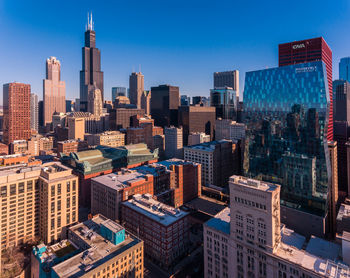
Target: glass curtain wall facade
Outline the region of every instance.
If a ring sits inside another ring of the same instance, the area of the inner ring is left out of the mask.
[[[224,88],[210,89],[210,102],[212,107],[216,107],[216,118],[229,119],[236,120],[237,116],[237,111],[238,99],[237,92],[231,88],[228,87]]]
[[[251,72],[246,73],[244,94],[245,116],[244,122],[247,126],[246,141],[243,167],[245,176],[275,183],[281,184],[281,204],[289,207],[320,216],[325,216],[327,211],[327,199],[331,176],[330,161],[327,142],[327,132],[330,105],[325,64],[321,61],[300,64]]]

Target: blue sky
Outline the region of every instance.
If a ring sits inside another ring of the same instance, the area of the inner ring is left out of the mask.
[[[142,1],[72,0],[36,0],[31,1],[17,0],[0,0],[0,80],[2,84],[14,81],[32,84],[32,90],[42,98],[42,81],[45,75],[45,59],[50,56],[56,56],[61,62],[62,71],[61,76],[66,83],[67,99],[79,97],[79,72],[81,68],[81,49],[83,43],[87,12],[92,11],[95,24],[97,46],[102,52],[102,68],[105,78],[105,97],[111,99],[111,86],[128,86],[128,77],[133,69],[138,70],[140,64],[145,77],[145,89],[164,83],[180,86],[180,94],[197,95],[209,95],[209,90],[212,86],[212,72],[236,69],[240,71],[241,90],[243,89],[244,73],[248,71],[278,66],[278,44],[291,41],[314,37],[323,36],[333,51],[333,78],[338,78],[338,62],[341,57],[350,56],[350,0],[329,1],[299,0],[290,1],[284,0],[259,1],[211,0]]]

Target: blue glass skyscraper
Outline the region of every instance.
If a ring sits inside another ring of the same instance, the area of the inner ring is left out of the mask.
[[[341,58],[339,65],[339,79],[345,80],[349,82],[350,82],[350,57],[344,57],[346,58]]]
[[[244,97],[244,121],[247,126],[246,139],[246,145],[244,153],[244,175],[253,178],[280,184],[281,190],[282,220],[289,226],[299,232],[307,228],[302,226],[309,222],[309,234],[323,235],[325,231],[325,219],[327,215],[327,206],[328,194],[331,183],[331,166],[326,135],[330,105],[325,64],[321,61],[306,63],[250,72],[246,73]]]
[[[115,100],[117,96],[126,96],[127,94],[127,88],[123,87],[112,87],[112,100],[114,103],[114,99]]]

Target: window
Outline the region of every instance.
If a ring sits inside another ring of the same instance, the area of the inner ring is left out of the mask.
[[[61,209],[61,200],[58,200],[57,203],[57,210],[60,211]]]
[[[57,194],[61,194],[61,184],[57,184]]]
[[[55,221],[54,220],[56,219],[52,218],[51,221],[51,229],[53,230],[55,227]]]
[[[60,228],[61,226],[61,216],[58,216],[57,219],[57,227]]]
[[[11,184],[10,187],[10,194],[11,196],[16,194],[16,184]]]
[[[67,193],[70,192],[70,181],[68,181],[67,184]]]
[[[72,183],[72,190],[75,191],[76,191],[76,183],[75,179]]]
[[[51,197],[55,196],[55,185],[52,185],[51,188]]]
[[[18,186],[18,192],[19,194],[24,193],[24,182],[20,182]]]
[[[7,197],[7,186],[2,186],[1,189],[1,197]]]
[[[33,187],[33,181],[28,181],[27,184],[27,192],[32,191]]]

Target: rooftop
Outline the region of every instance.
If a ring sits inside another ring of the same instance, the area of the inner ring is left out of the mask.
[[[127,187],[131,186],[131,184],[138,181],[142,181],[147,179],[148,175],[141,172],[139,172],[135,170],[122,169],[121,171],[115,173],[111,173],[106,175],[99,176],[92,179],[95,182],[97,182],[103,185],[116,190],[120,190]]]
[[[230,233],[230,209],[231,208],[227,207],[217,214],[211,219],[204,224],[207,226],[213,228],[229,235]]]
[[[340,205],[339,211],[337,217],[337,221],[342,221],[344,217],[345,218],[350,218],[350,205],[344,203]]]
[[[128,207],[161,224],[165,226],[171,225],[173,223],[186,216],[190,213],[172,207],[164,204],[153,199],[151,194],[145,194],[141,195],[139,194],[135,194],[132,199],[123,203],[123,205]]]
[[[281,186],[274,184],[257,180],[253,179],[250,179],[246,177],[233,175],[233,176],[230,177],[230,182],[232,182],[248,188],[253,188],[257,189],[261,191],[274,191]]]
[[[171,165],[194,165],[196,166],[200,164],[198,163],[197,163],[180,159],[174,158],[166,160],[163,161],[159,161],[157,164],[163,165],[167,167],[168,169],[170,166]]]
[[[200,144],[188,146],[184,146],[184,149],[201,150],[209,152],[213,152],[214,151],[216,146],[224,143],[231,142],[233,141],[227,140],[226,140],[222,139],[224,140],[215,141],[205,142]]]
[[[128,235],[126,236],[124,241],[116,245],[110,241],[105,239],[99,232],[101,224],[113,227],[112,229],[121,227],[121,226],[101,215],[97,215],[91,219],[76,225],[70,228],[71,231],[88,245],[88,249],[58,264],[52,268],[61,278],[71,278],[80,277],[99,266],[103,264],[112,258],[117,256],[132,247],[141,242],[138,238]]]

